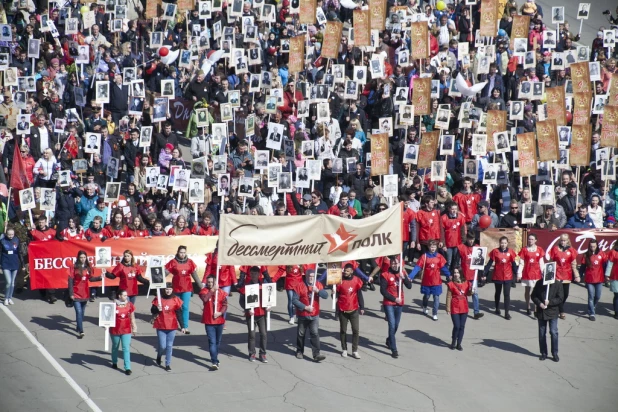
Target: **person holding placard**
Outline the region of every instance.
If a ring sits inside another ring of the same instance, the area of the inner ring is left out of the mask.
[[[510,292],[513,279],[513,275],[517,270],[516,259],[517,255],[515,251],[508,247],[508,238],[504,236],[499,239],[499,247],[491,251],[488,256],[488,260],[484,270],[484,276],[487,277],[493,262],[495,264],[493,274],[491,279],[495,286],[495,292],[494,296],[495,306],[495,314],[500,316],[501,314],[499,307],[501,294],[503,291],[504,297],[504,301],[505,319],[510,321],[511,317],[509,313],[510,307]]]
[[[583,277],[588,293],[588,310],[589,320],[595,321],[596,311],[595,313],[596,306],[601,297],[602,288],[604,281],[605,266],[608,260],[607,255],[599,248],[598,241],[593,238],[589,242],[587,250],[579,260],[580,265],[579,270],[580,277]]]
[[[78,339],[84,338],[83,319],[87,303],[89,299],[89,282],[96,282],[101,281],[101,276],[95,277],[93,268],[91,266],[85,251],[80,250],[74,263],[69,267],[68,284],[69,297],[73,302],[74,310],[75,308]]]
[[[614,319],[618,319],[618,242],[615,242],[612,250],[608,254],[608,262],[607,269],[605,274],[606,278],[606,281],[609,281],[610,291],[614,293],[613,299]]]
[[[546,285],[542,281],[536,283],[531,295],[536,308],[535,316],[538,320],[539,336],[539,342],[541,355],[539,360],[544,361],[548,354],[546,338],[547,327],[549,322],[551,341],[551,351],[554,362],[559,362],[558,349],[558,337],[559,339],[558,327],[559,305],[564,301],[562,285],[558,282],[553,282]]]
[[[153,317],[152,325],[157,331],[158,341],[156,363],[161,367],[162,360],[162,356],[165,352],[165,370],[171,372],[171,361],[174,341],[176,332],[180,326],[178,321],[181,319],[184,305],[182,300],[173,293],[173,284],[167,281],[165,289],[161,289],[160,296],[157,296],[152,302],[151,313]],[[188,332],[183,326],[180,333],[186,333]]]
[[[118,348],[122,342],[123,360],[126,375],[132,375],[130,356],[131,335],[135,335],[137,331],[136,323],[134,314],[135,310],[133,303],[129,301],[126,290],[120,290],[116,302],[116,321],[115,326],[110,328],[110,332],[112,343],[112,368],[117,370],[118,356]]]
[[[193,288],[192,279],[197,285],[202,286],[197,273],[197,266],[194,261],[187,257],[187,246],[179,246],[175,257],[165,265],[166,277],[169,273],[173,275],[172,282],[174,294],[175,292],[182,301],[182,327],[185,331],[184,334],[190,334],[189,327],[189,306]]]
[[[464,334],[466,321],[469,309],[468,298],[472,293],[472,284],[462,276],[461,269],[458,267],[453,269],[452,276],[452,281],[447,283],[446,312],[451,315],[452,323],[453,321],[452,339],[451,343],[448,347],[452,350],[456,349],[463,352],[461,344]]]
[[[113,214],[111,222],[109,225],[105,226],[106,236],[109,238],[119,239],[122,238],[128,238],[130,235],[128,227],[124,223],[124,215],[120,210],[116,210]]]
[[[235,266],[231,265],[221,265],[219,268],[218,279],[218,283],[217,287],[228,295],[230,295],[232,285],[236,286],[238,283],[236,276]],[[206,287],[207,280],[209,276],[217,276],[218,258],[218,249],[216,249],[211,253],[207,254],[205,271],[204,272],[204,277],[202,280],[202,287]],[[224,319],[226,318],[227,312],[223,312]]]
[[[202,322],[205,326],[206,333],[208,337],[209,349],[212,365],[211,370],[219,370],[219,364],[218,353],[225,322],[224,314],[227,312],[227,298],[228,294],[224,291],[219,289],[214,275],[209,275],[206,280],[206,286],[200,291],[199,296],[204,304],[202,318]]]
[[[340,325],[340,338],[342,349],[341,357],[348,357],[347,334],[347,329],[348,321],[351,325],[352,331],[352,357],[356,359],[361,359],[358,352],[359,334],[359,316],[364,314],[364,301],[362,291],[363,281],[359,278],[354,276],[354,266],[349,263],[344,266],[342,282],[336,286],[337,311]]]
[[[457,245],[454,252],[455,256],[453,260],[453,266],[449,266],[449,271],[456,266],[460,268],[460,272],[466,281],[473,283],[476,277],[479,284],[483,285],[486,279],[485,273],[479,274],[477,279],[477,269],[470,269],[474,259],[473,253],[475,240],[475,236],[472,232],[468,232],[465,236],[465,242]],[[474,314],[474,319],[477,320],[485,316],[480,311],[479,305],[478,290],[474,289],[472,294],[472,298]],[[449,279],[445,280],[448,284]]]
[[[132,250],[125,250],[123,254],[123,258],[110,273],[103,269],[105,277],[114,280],[112,279],[120,278],[119,289],[127,291],[128,298],[131,303],[135,304],[138,293],[138,281],[145,285],[149,285],[150,284],[149,280],[143,277],[142,269],[136,265],[135,259]]]
[[[296,266],[279,266],[278,271],[273,280],[275,281],[284,275],[285,275],[285,284],[284,286],[288,300],[288,304],[287,306],[289,318],[288,324],[292,325],[296,323],[295,314],[293,303],[293,295],[294,291],[299,284],[303,282],[303,275],[301,272],[300,267],[295,265]]]
[[[272,309],[269,307],[261,307],[259,304],[259,292],[256,297],[258,306],[249,308],[248,309],[245,300],[246,286],[250,285],[254,285],[258,287],[258,291],[261,292],[262,283],[271,283],[270,279],[265,275],[263,281],[260,277],[260,267],[256,266],[252,266],[249,270],[248,276],[241,276],[238,283],[239,299],[239,303],[245,314],[248,331],[248,343],[249,361],[253,363],[256,359],[255,334],[255,325],[256,323],[260,334],[259,351],[259,360],[263,363],[267,363],[267,354],[266,350],[267,342],[266,317],[266,312]]]
[[[389,257],[390,261],[389,267],[380,274],[380,292],[383,297],[382,303],[388,324],[388,336],[386,340],[386,346],[391,350],[393,358],[398,358],[398,353],[395,336],[400,322],[403,306],[405,302],[404,295],[404,291],[402,287],[402,281],[407,289],[411,289],[412,285],[411,281],[402,267],[400,271],[400,264],[398,256],[393,255]]]
[[[319,320],[320,308],[320,304],[319,299],[328,299],[328,294],[321,283],[316,281],[315,269],[307,269],[305,272],[305,281],[296,285],[293,291],[293,302],[296,312],[296,316],[298,323],[297,331],[296,354],[296,359],[303,359],[306,331],[309,330],[310,340],[312,347],[312,357],[315,362],[320,362],[324,360],[325,356],[320,354]]]
[[[577,257],[578,253],[571,245],[568,234],[562,234],[557,245],[554,246],[550,251],[550,260],[556,263],[556,280],[561,282],[563,291],[563,300],[559,306],[559,315],[560,319],[566,319],[564,305],[569,295],[569,289],[571,281],[579,282],[580,278],[577,269]]]
[[[531,290],[541,277],[541,266],[546,252],[543,249],[536,245],[537,237],[534,233],[529,233],[527,241],[527,247],[521,249],[519,253],[520,261],[518,272],[518,281],[521,281],[525,288],[525,298],[527,315],[531,316],[530,301],[530,296]]]
[[[29,233],[30,240],[37,241],[50,241],[56,239],[56,230],[48,227],[47,224],[47,219],[45,215],[41,215],[36,221],[36,228],[31,230]],[[42,298],[46,299],[50,304],[54,304],[57,300],[55,293],[55,289],[39,289]]]
[[[432,320],[438,321],[439,297],[442,293],[442,282],[440,277],[443,273],[448,280],[450,277],[450,272],[448,268],[446,259],[442,255],[437,252],[438,248],[437,241],[431,240],[428,244],[428,251],[421,256],[410,274],[410,278],[414,279],[417,274],[422,271],[421,278],[421,292],[423,295],[422,307],[423,305],[423,313],[428,316],[428,305],[429,297],[433,296]]]

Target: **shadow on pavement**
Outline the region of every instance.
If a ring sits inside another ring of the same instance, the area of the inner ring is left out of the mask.
[[[420,343],[424,343],[429,344],[440,347],[448,347],[447,343],[440,339],[430,335],[424,331],[420,330],[407,330],[402,332],[403,335],[408,338],[416,341]]]
[[[537,357],[537,354],[533,353],[526,349],[512,343],[504,341],[500,341],[491,339],[483,339],[483,341],[474,345],[481,345],[502,350],[509,352],[522,354],[530,356]]]

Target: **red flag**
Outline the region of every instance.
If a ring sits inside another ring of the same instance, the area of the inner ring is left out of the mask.
[[[30,187],[30,185],[27,178],[25,165],[20,152],[20,148],[18,144],[15,144],[12,166],[11,171],[10,186],[15,190],[22,190]]]
[[[72,157],[72,158],[76,158],[78,154],[78,144],[76,139],[74,135],[72,133],[66,141],[65,140],[64,146],[69,153]]]

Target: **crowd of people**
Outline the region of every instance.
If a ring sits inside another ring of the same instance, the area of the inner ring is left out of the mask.
[[[583,257],[570,247],[567,236],[548,253],[557,264],[558,286],[544,286],[541,280],[545,254],[531,233],[519,254],[505,237],[489,254],[486,268],[472,271],[470,251],[487,228],[587,229],[616,227],[616,173],[612,148],[600,146],[604,109],[616,69],[615,27],[618,15],[607,11],[608,27],[600,27],[597,37],[586,46],[564,18],[564,7],[554,7],[550,14],[533,0],[506,2],[494,38],[478,36],[483,11],[478,1],[428,2],[414,0],[387,2],[384,30],[372,30],[372,46],[354,46],[353,9],[366,10],[372,2],[318,0],[314,24],[299,24],[300,1],[202,1],[165,3],[163,11],[133,0],[113,0],[85,5],[73,0],[51,9],[46,2],[16,2],[0,10],[0,60],[4,98],[0,106],[0,124],[3,149],[0,178],[12,191],[3,195],[0,212],[2,267],[6,280],[5,306],[13,304],[13,293],[27,280],[27,242],[193,235],[217,236],[220,214],[281,215],[333,214],[348,219],[364,219],[389,208],[395,201],[403,202],[404,261],[388,257],[345,263],[343,282],[337,290],[343,356],[347,356],[346,330],[349,321],[353,331],[351,356],[358,358],[359,316],[363,311],[362,289],[379,282],[388,326],[387,347],[398,357],[395,335],[404,303],[403,289],[420,272],[424,312],[429,316],[429,297],[434,298],[430,316],[437,321],[443,277],[447,286],[447,309],[454,323],[452,347],[460,350],[468,307],[467,295],[472,295],[474,319],[481,319],[477,287],[494,282],[496,314],[503,294],[505,318],[510,319],[510,291],[517,281],[522,281],[529,315],[534,308],[544,338],[548,321],[557,360],[557,318],[564,319],[570,281],[584,281],[588,290],[591,321],[604,283],[614,292],[614,308],[618,314],[618,252],[603,253],[594,240]],[[166,268],[176,281],[152,303],[160,344],[157,363],[165,353],[168,371],[175,330],[188,333],[188,311],[193,279],[205,304],[204,316],[214,367],[232,285],[242,294],[243,283],[284,280],[291,323],[298,322],[298,356],[302,357],[305,331],[309,328],[314,360],[321,360],[318,331],[319,301],[327,296],[315,267],[289,267],[272,280],[263,268],[241,268],[240,279],[232,269],[214,283],[214,254],[208,257],[206,277],[199,279],[194,266],[179,278],[177,266],[189,264],[179,248],[174,267]],[[565,87],[567,110],[573,111],[570,63],[589,61],[594,98],[592,114],[592,156],[588,167],[570,166],[571,123],[559,124],[559,159],[539,163],[537,176],[518,175],[517,134],[536,131],[536,122],[547,117],[546,87]],[[131,314],[138,281],[147,284],[129,249],[117,268],[100,276],[121,278],[121,289],[114,297],[124,316],[111,335],[129,335],[136,327]],[[95,301],[98,291],[86,282],[98,280],[81,251],[68,277],[80,337],[86,301]],[[509,127],[496,138],[498,153],[477,147],[488,110],[507,111]],[[388,174],[371,174],[372,134],[389,134]],[[416,117],[411,103],[416,78],[432,79],[431,114]],[[424,134],[438,129],[442,138],[433,169],[416,167]],[[430,56],[426,59],[411,59],[411,23],[427,22]],[[326,23],[343,22],[343,33],[337,59],[321,58]],[[292,37],[306,35],[305,61],[300,72],[289,71]],[[259,359],[266,362],[265,308],[248,310],[260,330]],[[530,16],[530,26],[525,38],[512,38],[513,17]],[[180,127],[173,103],[178,100],[190,105],[189,121]],[[463,96],[455,80],[460,77],[468,88],[482,85],[475,94]],[[572,12],[583,18],[602,11],[595,6]],[[250,322],[249,358],[256,359],[255,338]],[[116,366],[118,344],[130,346],[130,338],[114,339]],[[54,290],[42,291],[51,304],[57,300]],[[414,266],[409,277],[400,269],[406,262]]]

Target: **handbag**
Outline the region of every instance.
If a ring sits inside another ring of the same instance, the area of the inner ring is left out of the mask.
[[[74,300],[72,299],[71,298],[68,290],[65,290],[64,295],[64,299],[65,305],[67,308],[71,308],[74,307]]]

